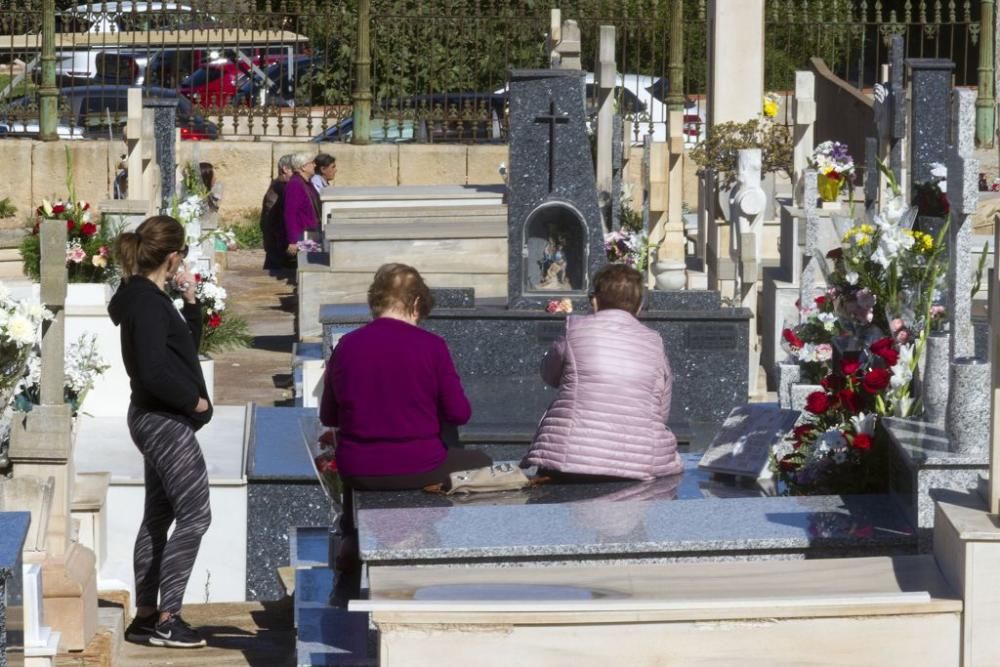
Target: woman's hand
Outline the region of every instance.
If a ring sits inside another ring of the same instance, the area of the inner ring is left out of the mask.
[[[297,243],[293,243],[287,245],[286,251],[287,256],[297,256],[298,251],[298,247]]]
[[[182,296],[186,303],[192,304],[196,302],[196,281],[193,275],[189,273],[186,264],[182,263],[174,275],[174,283],[177,289],[182,292]]]
[[[207,411],[209,407],[208,401],[204,398],[199,398],[199,399],[194,411],[196,413],[203,413]]]

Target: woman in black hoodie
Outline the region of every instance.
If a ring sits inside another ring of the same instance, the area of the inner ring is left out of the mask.
[[[186,649],[205,645],[205,641],[180,616],[181,603],[201,541],[211,521],[207,468],[194,432],[211,419],[212,410],[197,353],[202,329],[202,312],[195,298],[195,281],[183,264],[187,251],[183,225],[169,216],[154,216],[144,221],[134,233],[121,233],[114,250],[122,272],[122,283],[107,308],[114,323],[120,327],[122,356],[131,384],[131,401],[127,418],[132,439],[145,459],[145,509],[134,551],[137,614],[125,634],[130,641]],[[170,281],[183,295],[183,307],[179,312],[165,290]],[[168,539],[168,530],[173,522],[176,526]]]

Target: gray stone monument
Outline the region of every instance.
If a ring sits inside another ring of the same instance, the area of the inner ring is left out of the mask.
[[[561,70],[512,70],[510,74],[510,166],[508,205],[509,246],[508,297],[510,308],[543,308],[553,298],[569,298],[585,306],[591,276],[605,261],[602,225],[589,141],[586,132],[582,72]]]
[[[160,204],[161,210],[169,210],[172,201],[176,193],[176,125],[177,99],[162,99],[146,98],[143,102],[143,107],[153,109],[153,133],[155,145],[155,157],[159,167],[160,179]]]
[[[911,171],[909,192],[913,191],[912,184],[924,183],[931,179],[931,163],[946,163],[948,151],[951,83],[955,63],[946,59],[919,58],[905,60],[909,72],[910,88],[912,97],[910,112],[911,123],[909,164]]]

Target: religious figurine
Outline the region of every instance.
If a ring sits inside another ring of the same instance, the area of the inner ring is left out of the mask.
[[[558,235],[550,233],[548,242],[545,247],[543,256],[539,263],[542,275],[537,287],[546,290],[572,290],[567,273],[567,261],[565,252],[566,240],[565,235]]]

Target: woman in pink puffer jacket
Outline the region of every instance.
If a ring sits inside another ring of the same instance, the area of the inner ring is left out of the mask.
[[[594,276],[591,302],[594,314],[568,317],[565,335],[554,342],[542,362],[542,379],[559,391],[541,421],[530,450],[521,466],[538,466],[541,474],[568,481],[591,479],[595,476],[644,480],[682,472],[683,466],[678,456],[676,438],[665,425],[670,411],[672,375],[660,335],[640,323],[636,317],[642,302],[642,275],[626,265],[607,265]]]

